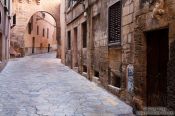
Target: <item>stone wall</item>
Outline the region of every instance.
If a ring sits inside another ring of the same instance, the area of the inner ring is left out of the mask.
[[[117,48],[110,48],[109,50],[108,43],[108,8],[113,4],[119,1],[117,0],[103,1],[97,0],[89,1],[89,4],[87,0],[85,1],[84,10],[83,8],[83,4],[75,4],[72,6],[68,8],[66,8],[66,36],[65,38],[69,37],[67,35],[68,31],[71,31],[71,46],[72,46],[71,50],[68,50],[67,47],[68,42],[66,38],[64,43],[65,47],[65,64],[71,67],[71,68],[75,68],[73,62],[74,58],[74,50],[76,46],[72,43],[74,43],[74,28],[77,28],[78,32],[77,40],[78,42],[78,46],[77,44],[78,50],[77,54],[78,58],[78,71],[89,79],[94,81],[94,77],[98,76],[97,79],[104,87],[108,88],[109,80],[108,72],[110,68],[112,72],[116,72],[118,73],[116,74],[121,76],[121,61],[122,63],[121,56],[122,56],[121,51],[121,47],[116,49]],[[82,24],[87,21],[87,48],[83,48],[82,45],[83,45],[82,36],[83,35]],[[87,72],[83,72],[83,67],[87,65]]]
[[[0,22],[0,68],[2,69],[5,65],[9,58],[10,58],[9,53],[10,50],[9,49],[10,45],[9,47],[10,41],[10,35],[11,25],[11,21],[10,17],[12,12],[11,8],[12,4],[10,3],[13,1],[9,0],[8,1],[6,0],[6,5],[5,4],[4,1],[0,1],[0,16],[1,14],[0,19],[1,17]]]
[[[132,26],[134,30],[133,37],[134,41],[131,41],[133,47],[130,48],[131,52],[131,56],[127,58],[127,63],[132,62],[134,63],[134,95],[130,100],[132,104],[133,104],[135,108],[140,110],[143,109],[143,106],[147,106],[147,101],[146,103],[147,97],[147,92],[152,90],[147,90],[147,83],[146,85],[147,79],[147,39],[145,33],[150,31],[157,30],[164,28],[168,28],[169,30],[169,46],[173,46],[171,44],[174,40],[174,34],[175,32],[173,28],[174,22],[174,17],[173,19],[174,11],[175,11],[173,6],[174,2],[174,1],[170,0],[166,0],[164,4],[163,2],[163,7],[158,8],[164,11],[163,12],[162,14],[157,14],[155,6],[156,1],[148,3],[148,0],[147,0],[140,2],[139,0],[135,0],[137,1],[134,1],[135,8],[134,15],[133,20],[134,18],[134,25]],[[171,108],[175,108],[174,107],[173,97],[174,91],[172,91],[173,85],[170,83],[175,81],[173,79],[173,74],[172,70],[175,68],[171,65],[173,62],[173,54],[170,59],[168,77],[167,76],[168,83],[167,85],[168,89],[167,94],[168,92],[168,96],[167,100],[169,101],[168,103]],[[173,51],[172,47],[169,52],[171,56]],[[124,36],[123,39],[124,41]],[[172,101],[171,103],[169,102]]]
[[[128,65],[134,65],[134,54],[133,54],[135,49],[134,48],[134,17],[135,5],[135,1],[128,0],[124,0],[122,4],[123,9],[122,10],[122,59],[122,67],[121,69],[122,73],[122,77],[121,81],[122,85],[122,91],[120,93],[120,97],[128,103],[130,103],[131,105],[132,99],[131,97],[133,93],[129,94],[128,93],[128,89],[127,83],[128,85],[128,80],[127,69]],[[134,73],[136,72],[135,70]]]
[[[122,38],[121,36],[122,43],[120,47],[113,47],[109,46],[108,41],[108,8],[119,0],[94,0],[95,2],[90,3],[88,7],[86,0],[85,4],[85,10],[87,14],[84,15],[82,8],[82,4],[76,4],[71,8],[68,9],[66,14],[67,24],[66,31],[73,30],[73,28],[78,27],[78,62],[79,72],[82,73],[82,68],[84,63],[88,65],[88,78],[97,81],[102,85],[113,93],[117,95],[138,110],[143,110],[144,106],[147,106],[147,47],[147,39],[144,33],[154,30],[165,28],[169,28],[169,46],[171,45],[170,55],[171,55],[169,66],[168,87],[168,101],[169,107],[174,108],[174,102],[169,102],[174,100],[173,94],[174,94],[173,87],[174,78],[173,80],[174,71],[173,60],[174,60],[173,49],[173,45],[175,32],[174,27],[174,21],[175,7],[173,6],[175,3],[173,0],[166,0],[162,10],[160,10],[164,13],[158,14],[155,8],[155,3],[159,1],[150,2],[152,0],[123,0],[122,3]],[[88,45],[87,49],[82,49],[82,39],[81,24],[86,20],[88,24]],[[133,86],[133,91],[129,92],[128,87],[128,74],[127,66],[134,66],[134,76],[133,74],[134,81],[132,82]],[[111,81],[115,81],[116,77],[111,79],[112,76],[121,78],[120,82],[122,86],[118,87],[111,86]],[[72,52],[65,49],[67,51],[64,53],[69,53],[68,58],[69,56],[69,64],[72,64],[71,60]],[[95,76],[94,72],[99,73],[99,77],[94,79],[92,78]],[[80,12],[75,12],[78,10]]]

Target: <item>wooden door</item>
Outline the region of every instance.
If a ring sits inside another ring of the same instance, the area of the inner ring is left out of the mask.
[[[147,33],[147,105],[150,106],[166,106],[167,88],[167,65],[169,57],[168,38],[168,29],[160,29],[162,30],[158,30],[150,32]]]
[[[33,37],[32,40],[32,54],[34,54],[35,50],[35,37]]]

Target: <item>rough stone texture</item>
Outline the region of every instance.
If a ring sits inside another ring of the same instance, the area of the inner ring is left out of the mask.
[[[11,26],[11,19],[8,17],[11,16],[12,11],[11,9],[12,3],[11,5],[12,1],[13,0],[8,0],[6,7],[4,4],[4,1],[0,1],[0,16],[1,14],[0,19],[1,17],[0,22],[0,69],[4,68],[5,64],[8,60],[10,58],[9,53],[10,50],[9,49],[10,32]]]
[[[143,0],[141,3],[139,0],[135,0],[137,1],[134,1],[135,8],[134,9],[134,25],[132,26],[134,30],[134,34],[133,37],[134,41],[130,42],[134,45],[134,49],[132,53],[131,51],[131,55],[133,55],[135,75],[134,76],[134,92],[135,96],[132,99],[132,100],[139,110],[143,108],[143,106],[146,106],[146,99],[147,95],[146,84],[147,78],[146,80],[147,74],[147,46],[145,34],[144,32],[155,30],[163,28],[168,27],[169,31],[169,47],[174,40],[174,34],[175,32],[173,26],[175,22],[173,16],[175,12],[174,7],[172,7],[175,3],[171,0],[166,0],[165,3],[164,9],[166,13],[160,16],[160,19],[156,19],[153,15],[153,10],[155,6],[155,2],[159,2],[156,0],[153,2],[148,3],[149,0]],[[174,108],[173,95],[174,94],[172,90],[175,87],[170,83],[174,81],[173,77],[174,73],[174,72],[171,71],[175,68],[170,64],[173,64],[173,60],[174,56],[173,55],[172,60],[170,57],[169,69],[169,75],[167,78],[168,82],[171,82],[167,84],[168,90],[168,97],[169,95],[168,102],[169,100],[168,105],[173,108]],[[170,50],[170,56],[174,50]],[[128,62],[129,62],[130,57],[127,58]],[[172,101],[171,103],[169,102]]]
[[[134,50],[134,45],[136,45],[132,42],[134,42],[134,20],[135,2],[137,1],[126,0],[122,2],[122,8],[123,6],[122,13],[123,11],[122,16],[123,14],[122,19],[122,58],[121,67],[122,77],[121,81],[122,85],[122,89],[120,93],[120,97],[128,103],[132,104],[133,106],[133,103],[131,103],[133,98],[132,99],[132,94],[129,94],[127,90],[128,77],[127,74],[127,66],[130,64],[134,65],[134,55],[133,55],[135,48]],[[135,70],[134,72],[136,72]]]
[[[0,75],[0,112],[1,116],[63,116],[117,116],[121,115],[132,116],[132,108],[121,101],[117,98],[95,84],[89,81],[85,78],[62,64],[61,64],[59,59],[56,59],[56,52],[51,54],[37,55],[23,58],[19,59],[14,59],[10,61],[7,66]]]
[[[175,95],[174,97],[175,93],[175,88],[174,90],[175,86],[175,83],[174,85],[175,81],[175,73],[174,75],[175,67],[175,42],[172,42],[171,45],[170,49],[171,53],[171,57],[168,65],[169,69],[168,67],[168,82],[167,80],[168,89],[167,87],[168,93],[168,99],[167,97],[168,103],[168,108],[173,111],[175,111]]]
[[[87,57],[86,61],[88,65],[88,76],[92,76],[94,74],[90,72],[94,70],[99,71],[100,79],[99,79],[103,86],[107,87],[109,83],[109,75],[111,75],[110,70],[113,70],[114,74],[117,73],[121,78],[121,88],[119,94],[120,97],[128,103],[132,104],[136,109],[143,110],[144,106],[146,106],[147,92],[146,81],[147,83],[147,45],[146,41],[145,32],[160,29],[167,27],[169,28],[169,47],[174,40],[175,36],[175,16],[174,18],[175,10],[175,0],[166,0],[164,8],[165,14],[161,15],[161,19],[156,19],[153,15],[153,10],[155,7],[155,2],[160,1],[158,0],[122,0],[122,41],[121,48],[114,47],[113,49],[108,46],[108,10],[109,6],[117,2],[119,0],[91,0],[94,1],[88,8],[90,12],[86,17],[84,17],[82,8],[82,4],[78,4],[66,10],[67,28],[66,26],[67,31],[71,30],[78,25],[78,39],[79,43],[78,46],[79,50],[78,54],[79,60],[79,68],[81,73],[82,67],[82,62],[84,57]],[[80,24],[85,21],[89,21],[88,26],[90,31],[88,31],[88,47],[86,53],[82,50],[82,36]],[[127,86],[128,81],[127,72],[127,66],[131,63],[134,67],[134,89],[133,93],[128,93]],[[174,74],[173,72],[174,67],[169,63],[169,76]],[[175,87],[168,83],[168,89],[171,91],[168,96],[173,96],[173,92],[170,89],[171,88]],[[173,82],[173,77],[168,77],[168,81],[169,79]],[[78,8],[79,10],[78,14],[75,14]],[[85,8],[87,8],[88,4],[85,4]],[[173,59],[169,61],[173,63]],[[171,107],[173,103],[175,102],[171,102]],[[87,0],[84,1],[87,3]],[[65,50],[66,52],[66,45]],[[69,54],[72,55],[72,53]]]
[[[47,0],[30,0],[30,2],[29,2],[25,0],[20,0],[22,1],[17,0],[13,0],[13,14],[16,14],[16,26],[12,29],[11,34],[11,46],[12,46],[17,49],[18,48],[20,48],[20,51],[23,55],[24,49],[24,39],[23,37],[26,30],[27,25],[29,20],[30,20],[31,16],[35,14],[35,13],[40,11],[44,11],[52,15],[53,17],[56,21],[57,33],[56,32],[57,36],[58,43],[60,46],[60,40],[59,42],[60,36],[60,0],[51,0],[53,1]],[[38,1],[40,2],[37,2]]]
[[[113,54],[109,53],[108,46],[108,41],[107,37],[108,35],[108,31],[106,27],[108,26],[108,16],[107,18],[108,12],[107,8],[118,1],[119,0],[101,1],[96,0],[92,1],[89,1],[89,8],[88,5],[88,1],[86,0],[85,2],[85,6],[86,10],[87,16],[84,16],[84,11],[82,7],[84,5],[80,4],[76,4],[72,6],[68,9],[66,5],[66,32],[71,31],[71,38],[72,46],[71,50],[67,50],[67,39],[64,40],[65,46],[65,64],[73,68],[75,67],[73,64],[74,58],[76,54],[78,56],[78,69],[81,74],[83,71],[83,65],[87,66],[87,78],[91,80],[94,75],[95,71],[99,72],[99,79],[102,85],[106,87],[108,86],[108,71],[110,67],[112,70],[116,70],[119,72],[121,65],[121,51],[117,52],[118,53],[112,52]],[[87,29],[88,27],[87,36],[87,48],[83,48],[82,45],[83,44],[82,37],[82,23],[86,21],[87,23]],[[75,39],[74,35],[74,28],[77,28],[77,36],[77,40],[78,42],[76,47],[74,44]],[[77,54],[73,50],[78,46],[78,50]],[[64,37],[67,38],[67,33]],[[116,56],[117,60],[113,58]],[[62,60],[64,61],[64,57]],[[109,59],[111,59],[110,63]]]

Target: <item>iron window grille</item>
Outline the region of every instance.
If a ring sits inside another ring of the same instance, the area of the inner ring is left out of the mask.
[[[113,5],[109,7],[108,14],[109,14],[108,19],[109,23],[108,24],[108,36],[109,36],[108,40],[109,44],[111,44],[115,43],[117,45],[121,45],[121,10],[122,6],[120,1],[118,2]]]

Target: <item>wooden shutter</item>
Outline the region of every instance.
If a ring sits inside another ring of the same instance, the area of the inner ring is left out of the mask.
[[[117,45],[121,45],[121,3],[120,1],[116,3],[110,7],[109,8],[109,21],[108,19],[109,23],[108,27],[109,35],[109,44],[112,43],[116,43]]]

